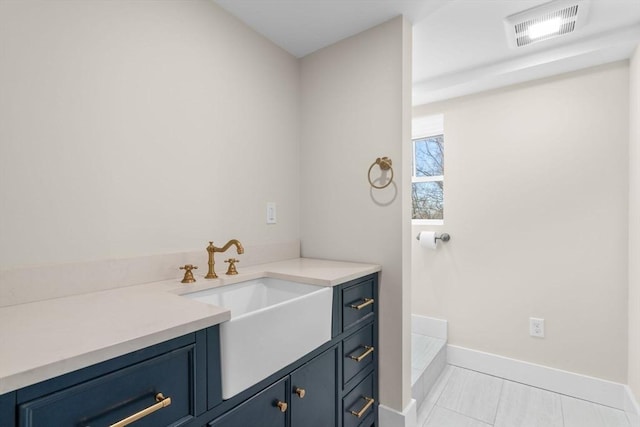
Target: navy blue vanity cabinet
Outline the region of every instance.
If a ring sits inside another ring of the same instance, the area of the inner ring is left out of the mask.
[[[43,427],[51,425],[51,420],[56,420],[56,424],[62,426],[95,426],[110,425],[148,408],[156,410],[135,423],[140,427],[182,425],[195,416],[191,399],[195,379],[189,375],[194,359],[195,346],[191,345],[81,384],[71,387],[24,404],[20,405],[21,427]]]
[[[277,382],[220,417],[210,423],[209,427],[286,427],[288,405],[287,398],[288,378],[285,377]]]
[[[378,361],[376,352],[378,331],[377,320],[378,274],[371,274],[334,287],[334,297],[332,339],[317,349],[257,384],[220,404],[202,417],[193,425],[213,427],[373,427],[377,422],[377,371]]]
[[[7,394],[0,395],[0,426],[15,426],[15,415],[16,395],[15,391]]]
[[[342,336],[341,371],[342,400],[340,404],[342,427],[372,427],[377,421],[377,399],[378,393],[377,376],[378,318],[377,320],[378,274],[348,282],[340,287]]]
[[[349,329],[358,327],[362,322],[372,321],[376,311],[377,282],[376,277],[370,276],[360,281],[356,280],[355,283],[350,282],[342,287],[341,291],[342,297],[342,331],[346,333]]]
[[[186,426],[207,410],[207,382],[214,383],[219,382],[219,369],[211,373],[207,371],[208,347],[206,343],[207,330],[202,330],[113,359],[16,391],[17,426],[22,427],[97,427],[108,426],[136,416],[135,427]],[[214,326],[208,330],[215,336],[218,327]],[[217,379],[206,378],[213,373]],[[2,423],[2,427],[15,425]]]
[[[350,427],[371,426],[374,422],[375,415],[374,382],[373,374],[370,374],[343,398],[343,427]]]
[[[292,427],[337,427],[338,388],[337,373],[338,347],[334,347],[294,371],[291,375],[291,402],[290,406]]]
[[[222,403],[221,363],[220,348],[220,334],[218,325],[205,330],[206,336],[206,368],[207,372],[206,376],[207,380],[207,409],[211,409]]]
[[[291,364],[229,399],[222,400],[219,326],[214,326],[164,342],[5,394],[0,395],[0,427],[106,427],[137,414],[142,416],[130,425],[137,427],[372,427],[377,423],[378,322],[377,318],[378,274],[371,274],[334,287],[332,339]]]
[[[212,427],[337,427],[339,398],[337,364],[339,355],[338,346],[334,345],[269,386],[252,397],[247,398],[233,409],[224,413],[208,425]]]
[[[347,338],[343,340],[343,350],[342,354],[343,366],[343,386],[348,386],[353,380],[357,381],[362,378],[374,369],[375,356],[374,329],[373,323],[369,323],[351,335]]]

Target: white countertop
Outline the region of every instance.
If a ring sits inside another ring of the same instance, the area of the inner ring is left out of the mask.
[[[229,320],[231,315],[227,309],[201,303],[177,295],[262,277],[270,277],[325,286],[334,286],[362,276],[380,271],[380,266],[376,265],[300,258],[238,269],[240,274],[228,277],[218,271],[219,279],[207,280],[200,274],[195,274],[197,283],[185,285],[176,280],[163,281],[0,308],[0,395],[8,392],[193,332]]]

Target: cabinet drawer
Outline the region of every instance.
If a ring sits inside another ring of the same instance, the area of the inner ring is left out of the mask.
[[[343,332],[353,326],[358,322],[370,315],[372,316],[374,312],[374,283],[373,278],[346,288],[342,290],[342,300],[343,304],[342,308]]]
[[[279,402],[286,405],[286,377],[277,382],[240,405],[210,423],[209,427],[285,427],[287,406],[283,406],[284,412],[277,406]]]
[[[368,426],[372,424],[374,419],[374,413],[376,409],[376,403],[373,399],[374,384],[373,373],[368,376],[347,395],[343,399],[343,427],[351,427]]]
[[[19,405],[19,427],[50,427],[53,419],[56,426],[87,426],[94,427],[109,426],[130,416],[151,407],[156,409],[134,423],[136,427],[181,426],[195,417],[195,345],[190,345],[61,391]],[[166,400],[158,405],[159,392]]]
[[[373,324],[369,324],[343,341],[343,386],[360,372],[372,366],[375,360],[374,337]]]

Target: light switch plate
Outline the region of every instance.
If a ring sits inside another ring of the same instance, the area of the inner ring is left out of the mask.
[[[266,220],[267,224],[276,224],[277,222],[276,202],[269,202],[267,203],[266,212]]]

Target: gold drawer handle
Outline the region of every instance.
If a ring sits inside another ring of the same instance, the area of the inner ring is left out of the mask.
[[[275,405],[275,406],[279,408],[279,409],[282,413],[286,412],[288,408],[288,404],[284,402],[278,400]]]
[[[294,391],[299,397],[300,399],[304,398],[306,394],[306,390],[302,388],[296,387]]]
[[[364,298],[364,302],[358,305],[352,304],[350,307],[357,310],[360,310],[374,303],[374,299],[372,298]]]
[[[355,362],[360,362],[366,357],[374,352],[374,347],[372,346],[364,346],[365,352],[364,352],[359,356],[350,356],[349,355],[350,359],[357,361]]]
[[[140,419],[145,417],[158,410],[166,407],[171,404],[171,397],[164,397],[162,393],[158,393],[154,396],[157,403],[149,407],[122,420],[111,425],[110,427],[124,427]]]
[[[374,403],[374,399],[366,396],[362,396],[362,397],[366,402],[366,404],[358,411],[350,411],[350,413],[358,418],[361,418],[366,412]]]

